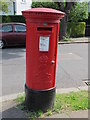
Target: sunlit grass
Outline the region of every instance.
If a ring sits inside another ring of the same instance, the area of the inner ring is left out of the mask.
[[[60,94],[56,94],[56,99],[54,103],[54,105],[52,109],[47,111],[48,112],[44,114],[48,116],[49,116],[53,114],[53,113],[57,113],[67,111],[72,111],[83,110],[90,109],[90,92],[86,91],[81,91],[77,92],[73,92]],[[39,110],[34,112],[35,111],[31,112],[33,111],[28,111],[27,106],[26,108],[25,104],[21,104],[24,103],[25,97],[25,95],[21,95],[21,96],[19,95],[17,99],[17,102],[21,103],[19,106],[20,109],[25,111],[27,113],[28,117],[32,118],[36,118],[39,117],[44,116],[44,115],[43,111]]]

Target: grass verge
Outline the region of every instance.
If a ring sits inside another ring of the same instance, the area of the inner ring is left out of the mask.
[[[18,107],[22,110],[23,110],[27,113],[28,117],[33,118],[41,117],[45,116],[49,116],[55,113],[66,112],[81,110],[83,110],[90,109],[90,104],[89,106],[90,100],[89,96],[88,98],[89,94],[88,96],[88,91],[82,91],[78,92],[73,92],[61,94],[56,94],[56,99],[53,107],[52,110],[48,110],[47,113],[42,114],[44,113],[40,110],[36,111],[37,112],[30,111],[29,112],[24,104],[22,104],[24,102],[25,96],[26,95],[20,96],[18,96],[17,101],[17,102],[22,103],[18,105],[20,106]]]

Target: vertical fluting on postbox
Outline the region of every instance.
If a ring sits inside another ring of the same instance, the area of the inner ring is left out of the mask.
[[[55,93],[56,87],[55,83],[56,79],[56,72],[57,56],[58,38],[59,27],[60,19],[64,17],[64,13],[63,12],[48,8],[31,8],[33,9],[26,10],[22,12],[23,15],[26,19],[26,25],[27,29],[26,38],[26,75],[25,94],[25,103],[29,109],[33,109],[35,110],[40,109],[44,111],[45,111],[53,106],[54,101],[55,97]]]

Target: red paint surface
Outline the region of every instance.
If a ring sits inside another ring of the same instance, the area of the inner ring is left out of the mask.
[[[61,18],[64,17],[64,13],[52,9],[42,8],[35,9],[37,8],[29,10],[26,11],[23,11],[23,14],[26,18],[27,29],[26,44],[26,85],[30,88],[36,90],[44,90],[49,89],[55,87],[56,73],[57,55],[58,37],[59,27],[59,23]],[[49,51],[47,52],[43,52],[39,51],[39,42],[40,36],[49,36]],[[53,63],[52,65],[52,61],[55,61],[54,65]]]
[[[64,13],[60,11],[54,9],[48,8],[34,8],[24,11],[24,13],[27,12],[28,13],[32,13],[30,12],[35,13],[47,13],[51,14],[52,13],[61,15],[59,14],[62,14],[63,16]]]

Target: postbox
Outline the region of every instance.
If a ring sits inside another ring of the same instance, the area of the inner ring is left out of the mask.
[[[64,13],[63,12],[48,8],[33,8],[28,10],[22,11],[23,16],[26,18],[27,33],[26,34],[26,75],[25,94],[25,102],[28,108],[31,109],[38,109],[45,110],[45,111],[53,106],[54,101],[55,97],[56,85],[55,83],[56,79],[56,72],[57,56],[58,38],[59,27],[60,19],[64,17]]]

